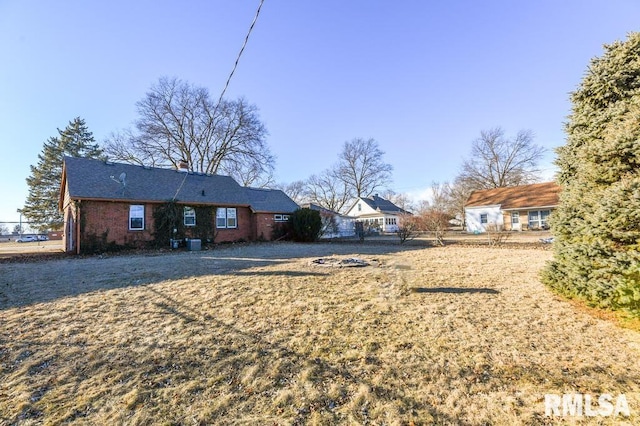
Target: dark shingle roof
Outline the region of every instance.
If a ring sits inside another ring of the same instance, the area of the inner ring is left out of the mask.
[[[66,186],[72,199],[93,199],[150,202],[162,202],[174,199],[179,202],[197,205],[214,205],[253,206],[259,206],[258,211],[282,212],[277,207],[289,206],[286,200],[295,205],[282,191],[267,191],[261,196],[256,196],[253,189],[240,186],[234,179],[228,176],[180,172],[176,170],[145,167],[127,164],[106,162],[99,160],[84,158],[65,157]],[[124,175],[124,185],[118,180]]]
[[[306,203],[300,206],[300,207],[318,211],[322,213],[334,215],[339,216],[346,217],[348,217],[340,213],[313,203]]]
[[[374,210],[378,210],[382,212],[395,213],[409,213],[401,208],[397,206],[390,201],[380,197],[377,194],[370,197],[364,198],[360,198],[368,205]]]
[[[492,205],[500,205],[502,210],[527,208],[532,207],[550,207],[557,206],[560,188],[555,182],[547,182],[546,183],[532,184],[513,187],[506,187],[483,190],[479,190],[472,192],[466,203],[465,207],[476,207]]]
[[[292,213],[300,207],[281,190],[250,188],[244,188],[248,196],[250,205],[255,212],[267,212]]]

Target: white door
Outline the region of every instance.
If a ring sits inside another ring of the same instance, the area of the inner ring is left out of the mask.
[[[511,229],[515,231],[521,231],[521,227],[520,220],[519,212],[512,212],[511,215]]]

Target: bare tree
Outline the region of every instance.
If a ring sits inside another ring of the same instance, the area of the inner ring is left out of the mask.
[[[389,164],[383,161],[384,152],[379,147],[377,141],[370,139],[366,140],[361,138],[357,138],[350,141],[345,142],[342,152],[339,155],[339,161],[336,169],[338,178],[353,192],[355,197],[366,197],[371,195],[376,189],[381,188],[390,183],[393,167]]]
[[[406,211],[411,211],[415,210],[415,206],[413,201],[409,195],[405,193],[398,193],[390,189],[386,189],[381,194],[382,198],[386,199],[402,209]]]
[[[298,180],[288,183],[281,183],[274,185],[275,188],[282,190],[286,194],[295,202],[299,205],[305,204],[308,198],[306,190],[306,184],[303,180]]]
[[[430,202],[423,202],[420,207],[418,215],[420,218],[421,228],[425,231],[432,233],[437,244],[444,247],[444,237],[450,226],[449,222],[452,216],[449,210],[450,206],[449,202],[448,187],[448,183],[442,184],[434,181],[431,186],[431,198]]]
[[[447,213],[434,209],[429,209],[421,215],[424,228],[425,231],[432,233],[432,234],[437,245],[444,246],[444,238],[449,228],[449,221],[451,217]]]
[[[254,161],[251,161],[241,157],[228,160],[222,167],[223,173],[232,177],[242,186],[249,186],[261,188],[268,188],[274,185],[273,167],[266,168]]]
[[[485,228],[488,240],[489,246],[498,246],[503,244],[510,236],[512,234],[504,229],[503,225],[494,223],[489,223]]]
[[[467,188],[476,189],[487,189],[499,187],[514,186],[532,183],[538,180],[538,172],[537,165],[546,149],[533,143],[534,134],[529,130],[520,130],[514,139],[505,137],[503,129],[498,127],[487,131],[482,131],[480,137],[473,142],[470,158],[464,161],[459,177],[464,183]]]
[[[466,226],[465,212],[465,205],[471,193],[474,189],[468,185],[466,185],[464,180],[460,177],[457,177],[452,183],[446,182],[443,184],[446,200],[446,211],[454,218],[459,220],[463,228]]]
[[[397,235],[400,240],[400,244],[403,244],[408,241],[415,239],[418,235],[421,229],[420,217],[407,213],[405,213],[400,215],[398,223],[398,228]]]
[[[106,143],[105,152],[113,159],[136,164],[177,167],[181,160],[186,160],[191,170],[208,174],[222,173],[230,175],[246,185],[265,185],[271,181],[274,159],[266,143],[267,130],[259,119],[256,107],[241,98],[234,101],[222,100],[216,105],[210,98],[208,90],[177,79],[161,78],[137,105],[139,118],[135,121],[135,131],[128,130],[112,135]]]
[[[354,197],[346,183],[340,177],[338,173],[335,169],[328,169],[317,175],[313,175],[306,181],[306,194],[308,201],[319,205],[327,209],[342,213],[346,206],[348,201]]]
[[[428,202],[429,207],[435,209],[439,211],[446,212],[448,207],[447,188],[447,183],[443,184],[434,181],[431,185],[431,194],[429,204]]]

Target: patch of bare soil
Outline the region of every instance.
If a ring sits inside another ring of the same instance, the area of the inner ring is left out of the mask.
[[[538,271],[552,254],[546,250],[455,246],[439,248],[337,244],[281,244],[250,245],[202,252],[102,257],[0,265],[0,423],[165,424],[536,424],[572,422],[571,418],[545,417],[544,395],[569,393],[626,395],[632,417],[588,417],[581,420],[598,424],[639,424],[640,400],[640,334],[590,316],[550,293],[538,280]],[[317,258],[362,259],[369,267],[321,267],[312,262]]]

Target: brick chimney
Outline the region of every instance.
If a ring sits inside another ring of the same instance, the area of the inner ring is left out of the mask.
[[[183,159],[178,163],[178,171],[181,172],[187,173],[189,170],[189,165],[187,161]]]

